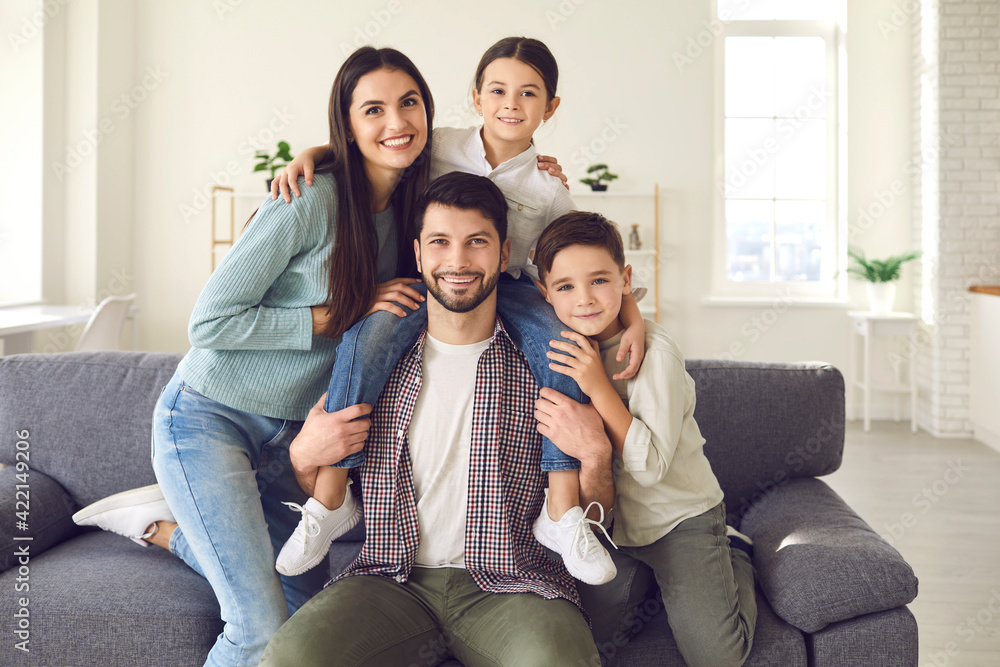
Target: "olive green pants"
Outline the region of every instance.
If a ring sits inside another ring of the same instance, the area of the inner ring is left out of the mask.
[[[467,570],[456,568],[414,568],[406,584],[378,576],[354,576],[332,583],[301,608],[272,637],[260,665],[280,667],[310,667],[316,665],[399,667],[434,666],[454,657],[468,667],[483,665],[520,667],[599,664],[598,653],[586,621],[577,607],[565,599],[547,600],[532,593],[498,594],[481,591]]]
[[[614,580],[602,586],[578,585],[583,603],[591,618],[599,651],[609,661],[637,633],[645,628],[655,616],[664,612],[677,645],[687,664],[693,667],[728,667],[742,665],[751,651],[757,615],[753,566],[745,552],[730,547],[726,534],[724,506],[720,504],[698,516],[683,521],[666,535],[650,545],[615,549],[602,540],[616,563],[618,574]],[[662,597],[647,597],[654,576]]]

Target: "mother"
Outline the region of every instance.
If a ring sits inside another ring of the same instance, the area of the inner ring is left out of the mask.
[[[428,181],[433,103],[428,87],[411,61],[396,50],[362,47],[348,58],[335,78],[329,106],[331,162],[317,171],[316,183],[290,206],[266,201],[203,290],[190,320],[192,346],[157,402],[153,424],[153,464],[162,495],[155,486],[116,495],[79,512],[77,520],[167,548],[208,579],[219,601],[225,628],[209,654],[206,665],[256,665],[272,633],[329,578],[321,567],[298,577],[278,577],[274,557],[294,529],[298,516],[280,505],[282,500],[306,501],[288,461],[288,445],[327,386],[339,336],[360,318],[395,301],[414,307],[422,297],[411,287],[413,266],[411,210]]]

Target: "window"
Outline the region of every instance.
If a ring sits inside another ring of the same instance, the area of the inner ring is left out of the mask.
[[[0,306],[39,301],[41,297],[43,144],[43,40],[40,29],[21,17],[43,17],[41,3],[36,0],[20,0],[12,5],[6,4],[4,13],[13,32],[8,33],[4,53],[0,60],[0,88],[5,99],[0,105],[0,144],[3,148],[4,158],[0,163],[0,197],[4,202],[4,212],[0,217]]]
[[[837,0],[718,0],[718,15],[723,27],[718,60],[720,64],[717,136],[720,143],[718,229],[714,291],[716,295],[742,297],[773,295],[776,287],[794,297],[836,297],[841,293],[837,277],[839,228],[838,183],[839,148],[838,87],[839,32],[836,21]]]

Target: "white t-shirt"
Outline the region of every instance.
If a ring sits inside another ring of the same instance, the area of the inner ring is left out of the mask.
[[[433,136],[432,179],[454,170],[488,177],[501,189],[508,203],[508,237],[511,241],[511,253],[507,272],[517,279],[523,270],[534,280],[538,279],[537,270],[528,258],[544,228],[556,218],[575,209],[573,201],[560,179],[537,168],[537,152],[534,145],[493,169],[487,159],[479,127],[462,128],[435,127]]]
[[[468,505],[468,485],[473,407],[479,358],[491,343],[491,339],[468,345],[452,345],[441,342],[427,334],[423,348],[421,385],[407,433],[411,460],[420,538],[414,565],[422,567],[465,567],[466,516]]]

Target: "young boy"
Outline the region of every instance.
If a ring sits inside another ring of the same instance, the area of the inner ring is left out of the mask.
[[[613,539],[621,551],[651,566],[662,592],[665,609],[677,644],[688,665],[741,665],[750,652],[756,617],[753,568],[745,551],[729,547],[722,491],[703,451],[704,440],[693,417],[696,391],[680,350],[659,324],[646,320],[646,354],[636,378],[626,381],[610,379],[625,365],[614,357],[623,328],[619,315],[623,295],[631,293],[631,267],[625,265],[622,238],[614,225],[599,214],[574,211],[552,221],[538,240],[534,259],[539,271],[539,288],[558,316],[574,332],[562,332],[580,347],[553,341],[550,356],[557,371],[575,378],[601,416],[614,450],[612,466],[617,495],[613,511]],[[548,536],[551,521],[543,510],[535,524],[535,538],[550,549],[554,543]]]

